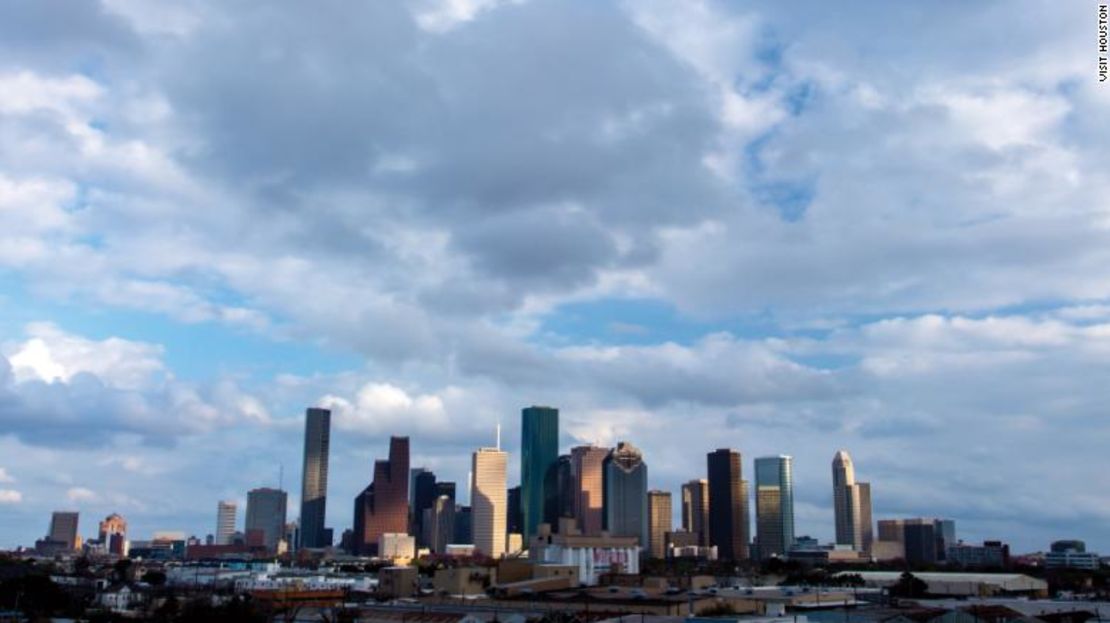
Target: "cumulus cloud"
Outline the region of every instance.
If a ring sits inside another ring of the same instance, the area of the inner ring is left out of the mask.
[[[71,487],[66,492],[66,499],[73,503],[94,501],[98,499],[98,495],[93,490],[83,487]]]
[[[162,346],[115,337],[93,340],[66,332],[51,323],[32,323],[26,327],[26,340],[5,347],[5,356],[0,358],[0,419],[11,434],[36,443],[71,445],[99,445],[120,435],[136,435],[165,445],[182,436],[202,433],[240,421],[262,426],[270,424],[270,413],[262,402],[227,379],[200,386],[174,379],[164,364]]]
[[[15,478],[9,474],[5,468],[0,467],[0,484],[10,484],[16,482]]]
[[[23,501],[23,497],[21,491],[10,489],[0,489],[0,504],[18,504]]]
[[[1107,516],[1105,505],[1055,482],[1084,482],[1107,434],[1100,417],[1106,368],[1107,203],[1096,193],[1108,180],[1097,159],[1110,139],[1106,93],[1090,83],[1084,9],[1032,3],[939,7],[926,13],[894,3],[853,11],[813,4],[805,21],[785,8],[644,2],[571,4],[462,0],[273,7],[197,0],[169,8],[142,0],[107,0],[63,7],[49,1],[0,5],[0,165],[0,269],[17,277],[29,311],[12,328],[55,307],[106,317],[123,308],[169,319],[179,340],[216,325],[229,339],[295,343],[364,360],[347,368],[269,378],[299,361],[251,362],[236,374],[184,381],[160,345],[130,339],[124,322],[106,338],[74,335],[58,324],[36,323],[5,339],[0,359],[0,442],[34,465],[20,486],[51,470],[50,449],[127,448],[134,461],[83,461],[136,479],[155,473],[199,485],[207,464],[229,467],[205,442],[251,457],[240,481],[208,484],[233,497],[296,458],[293,414],[315,401],[336,412],[337,457],[389,434],[411,434],[421,460],[465,473],[465,447],[488,442],[499,420],[512,440],[518,408],[534,400],[563,407],[567,443],[629,439],[649,452],[653,478],[670,487],[705,470],[701,449],[734,444],[748,453],[794,452],[808,530],[827,535],[827,461],[834,447],[849,445],[874,483],[880,512],[958,512],[983,537],[1020,515],[1043,537],[1061,517],[1044,509],[1082,508],[1077,528]],[[651,318],[606,318],[607,337],[557,328],[569,303],[656,300],[687,322],[681,336]],[[145,454],[135,444],[186,446],[204,461]],[[336,466],[337,486],[357,492],[366,474]],[[151,501],[143,513],[163,519],[188,510]],[[981,37],[1005,21],[1010,39]],[[106,500],[130,483],[98,487]],[[911,33],[886,28],[914,19]],[[985,467],[1007,465],[1008,481]]]

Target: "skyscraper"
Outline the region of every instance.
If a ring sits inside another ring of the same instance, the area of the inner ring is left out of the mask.
[[[523,534],[523,514],[521,504],[521,487],[517,486],[508,489],[507,494],[507,529],[508,533],[518,533]]]
[[[428,546],[433,552],[441,554],[446,552],[446,546],[451,543],[454,538],[455,524],[455,502],[453,498],[446,495],[440,495],[433,502],[432,506],[423,511],[424,519],[425,540]]]
[[[382,534],[390,533],[408,534],[408,511],[409,437],[391,437],[388,460],[375,460],[373,471],[373,482],[355,499],[354,530],[354,546],[357,553],[366,554],[376,553],[377,544]]]
[[[792,460],[790,456],[781,455],[773,457],[763,457],[755,459],[757,549],[760,559],[783,556],[794,543],[793,483]]]
[[[499,558],[505,551],[507,532],[506,528],[507,492],[506,481],[507,453],[495,448],[482,448],[472,454],[472,483],[470,519],[474,545],[476,550],[493,558]]]
[[[873,536],[871,508],[871,493],[869,483],[859,483],[855,481],[854,466],[851,458],[847,451],[841,450],[835,454],[832,464],[833,484],[833,496],[835,517],[836,544],[847,545],[859,551],[869,551]]]
[[[306,412],[303,461],[300,525],[300,547],[315,548],[326,547],[332,545],[325,525],[328,466],[330,442],[330,426],[331,414],[330,410],[318,408],[308,408]]]
[[[72,550],[78,548],[78,534],[79,512],[56,511],[52,513],[48,537],[49,541],[60,544],[66,549]]]
[[[536,534],[538,525],[545,522],[554,525],[556,521],[558,500],[556,466],[558,455],[558,410],[550,407],[532,406],[522,410],[521,477],[521,499],[524,524],[524,536],[528,538]]]
[[[647,466],[639,449],[627,442],[619,442],[616,448],[611,451],[603,463],[603,477],[604,523],[603,528],[615,536],[634,536],[638,538],[640,546],[646,548],[648,544]]]
[[[682,484],[682,526],[685,531],[697,534],[697,543],[704,547],[709,546],[708,516],[709,508],[708,479],[698,479]]]
[[[662,559],[666,557],[667,551],[666,535],[672,531],[672,500],[671,493],[667,491],[653,490],[648,492],[649,536],[649,551],[652,558]]]
[[[432,507],[438,495],[436,477],[434,472],[422,469],[416,476],[412,483],[413,489],[410,493],[412,507],[413,526],[412,533],[416,538],[418,545],[426,547],[424,525],[424,511]]]
[[[123,517],[117,514],[113,513],[100,522],[99,526],[98,537],[100,541],[108,549],[109,553],[121,556],[125,555],[125,548],[127,529],[127,524]]]
[[[557,460],[555,469],[556,477],[556,522],[551,526],[554,531],[559,531],[558,524],[563,518],[575,518],[575,507],[574,502],[576,495],[576,486],[572,460],[570,455],[560,455]]]
[[[579,446],[571,449],[571,459],[575,485],[574,514],[581,532],[588,536],[596,536],[601,533],[603,524],[603,495],[604,491],[603,464],[609,453],[609,449],[597,446]]]
[[[717,547],[718,557],[727,560],[744,560],[748,558],[750,522],[747,495],[747,484],[742,478],[741,455],[738,451],[727,449],[719,449],[707,455],[709,506],[709,522],[710,544]]]
[[[248,492],[245,526],[245,533],[250,536],[253,530],[261,534],[262,541],[268,551],[273,552],[277,551],[279,542],[284,537],[287,511],[287,495],[285,491],[266,487],[253,489]]]
[[[224,500],[218,502],[217,517],[217,523],[215,537],[216,544],[221,545],[226,545],[231,543],[232,536],[236,532],[237,514],[237,503],[233,500]]]

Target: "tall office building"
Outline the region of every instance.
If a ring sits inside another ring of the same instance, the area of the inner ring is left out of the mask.
[[[873,535],[871,511],[871,493],[869,483],[856,483],[853,462],[847,451],[839,450],[832,461],[834,510],[835,514],[836,544],[849,545],[857,551],[870,551]]]
[[[372,483],[355,499],[353,546],[357,554],[375,554],[381,534],[392,533],[408,534],[408,511],[409,437],[390,437],[389,460],[378,460],[374,463]]]
[[[508,489],[507,494],[507,529],[508,533],[516,533],[523,534],[523,514],[521,504],[521,487],[517,486]]]
[[[583,535],[592,536],[600,535],[604,521],[603,514],[603,495],[604,491],[603,464],[609,453],[609,449],[597,446],[579,446],[571,449],[571,458],[575,489],[574,504],[574,516]]]
[[[619,442],[616,448],[611,451],[603,463],[603,477],[604,523],[603,528],[615,536],[634,536],[638,538],[640,546],[645,548],[649,545],[648,534],[647,484],[648,480],[647,467],[640,450],[628,442]]]
[[[697,542],[700,546],[709,547],[708,519],[709,507],[708,480],[704,479],[690,480],[682,485],[682,526],[683,530],[697,535]]]
[[[663,559],[667,554],[667,536],[672,530],[672,498],[670,492],[657,490],[648,491],[649,537],[649,545],[648,550],[652,558]]]
[[[332,543],[329,533],[325,525],[327,485],[330,439],[330,426],[331,414],[330,410],[318,408],[308,408],[306,412],[302,477],[300,525],[300,547],[311,548],[329,547]]]
[[[287,510],[287,492],[278,489],[263,487],[248,491],[245,526],[245,532],[250,540],[252,533],[260,534],[262,542],[268,551],[277,552],[279,542],[284,538]]]
[[[429,546],[425,540],[424,521],[424,511],[430,509],[438,496],[436,477],[434,473],[428,470],[422,469],[413,480],[412,485],[413,489],[410,493],[410,503],[412,507],[412,533],[415,537],[418,545],[424,547]],[[453,490],[452,492],[452,504],[453,502]]]
[[[765,559],[776,557],[781,557],[788,552],[794,542],[794,521],[792,459],[790,456],[781,455],[772,457],[763,457],[755,459],[755,479],[756,523],[757,531],[756,542],[759,559]]]
[[[558,457],[558,410],[550,407],[532,406],[522,410],[521,475],[521,500],[524,525],[524,536],[528,538],[535,535],[540,523],[556,524],[558,499],[556,465]]]
[[[880,541],[902,543],[905,562],[913,565],[923,565],[946,561],[948,548],[957,544],[954,520],[927,518],[882,519],[878,523],[878,535]]]
[[[507,511],[507,453],[495,448],[482,448],[472,454],[471,526],[473,541],[476,550],[492,558],[498,558],[505,552],[507,529],[506,515]]]
[[[232,500],[224,500],[218,502],[217,517],[217,523],[215,535],[215,543],[219,545],[226,545],[231,544],[231,540],[236,531],[237,515],[237,503]]]
[[[474,539],[472,521],[472,507],[461,505],[456,502],[455,511],[455,523],[452,543],[457,544],[474,544]]]
[[[555,469],[556,477],[556,522],[552,526],[553,531],[558,531],[560,521],[565,518],[575,518],[575,508],[576,486],[572,460],[570,455],[560,455],[557,460]]]
[[[741,454],[737,451],[729,449],[719,449],[707,455],[710,545],[717,547],[718,558],[728,560],[746,560],[749,556],[750,527],[749,510],[747,495],[747,484],[742,477]]]
[[[436,497],[443,496],[448,496],[452,501],[456,501],[456,483],[452,481],[438,481],[436,484]]]
[[[55,511],[52,514],[48,537],[49,541],[60,545],[65,549],[73,550],[79,547],[78,527],[79,519],[79,512]]]
[[[422,523],[425,531],[424,540],[431,551],[438,554],[446,553],[446,546],[453,542],[455,527],[455,502],[453,498],[446,495],[440,495],[434,500],[432,505],[423,511],[424,518]]]
[[[117,514],[113,513],[100,522],[99,526],[98,537],[101,543],[107,548],[109,553],[121,556],[126,554],[125,549],[127,530],[127,524],[123,517]]]

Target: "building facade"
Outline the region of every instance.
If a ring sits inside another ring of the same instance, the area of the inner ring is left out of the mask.
[[[575,502],[576,492],[575,475],[573,469],[572,457],[568,454],[558,456],[555,467],[556,505],[555,522],[554,526],[557,531],[563,519],[576,517],[575,512]]]
[[[584,535],[597,536],[601,534],[604,521],[603,514],[604,507],[603,498],[604,489],[603,464],[609,453],[609,449],[597,446],[579,446],[571,449],[571,460],[573,465],[575,493],[574,502],[574,516],[577,520],[579,528]]]
[[[558,457],[558,431],[559,411],[553,407],[532,406],[522,410],[521,473],[521,503],[525,536],[534,536],[540,523],[556,524],[558,499],[556,465]]]
[[[604,529],[614,536],[635,536],[641,546],[646,546],[648,542],[647,484],[648,480],[647,466],[639,449],[627,442],[619,442],[604,461],[603,468]]]
[[[793,480],[792,460],[791,456],[781,455],[772,457],[763,457],[755,459],[756,544],[758,555],[760,559],[784,556],[794,544],[794,527]]]
[[[485,555],[494,558],[500,557],[505,552],[507,529],[507,453],[495,448],[482,448],[472,454],[472,482],[470,516],[470,521],[475,549]]]
[[[429,547],[424,538],[424,513],[433,506],[438,496],[436,474],[428,470],[422,469],[412,481],[412,491],[410,491],[412,526],[411,532],[417,540],[417,545],[421,547]]]
[[[388,460],[378,460],[374,463],[372,483],[356,498],[354,522],[354,551],[360,554],[376,554],[381,534],[390,533],[407,534],[409,511],[408,505],[409,451],[409,437],[390,437],[389,456]]]
[[[224,500],[218,502],[217,515],[217,523],[215,535],[215,542],[219,545],[227,545],[231,543],[231,538],[236,533],[237,517],[237,503],[232,500]]]
[[[325,525],[328,470],[330,447],[330,429],[331,413],[329,409],[309,408],[306,412],[303,457],[299,547],[316,548],[331,546],[331,538]]]
[[[80,546],[78,532],[79,516],[79,512],[63,511],[56,511],[52,513],[48,536],[48,541],[59,544],[65,549],[71,550],[76,549]]]
[[[249,535],[254,531],[260,532],[262,536],[262,542],[268,551],[277,552],[279,543],[284,538],[287,510],[287,495],[285,491],[271,488],[257,488],[248,492],[245,526],[245,532]]]
[[[696,535],[698,546],[705,547],[709,546],[708,519],[709,508],[708,479],[698,479],[682,484],[682,530]]]
[[[508,533],[514,533],[523,534],[524,529],[523,518],[523,514],[521,504],[521,487],[517,486],[508,489],[507,494],[507,529]]]
[[[871,491],[869,482],[857,483],[855,479],[854,465],[848,451],[841,450],[836,453],[832,462],[833,492],[836,544],[847,545],[858,551],[868,552],[873,538],[871,507]]]
[[[742,477],[741,453],[730,449],[719,449],[707,454],[709,525],[710,545],[717,547],[718,558],[725,560],[746,560],[749,556],[750,525],[747,484]]]
[[[114,513],[105,518],[99,525],[98,536],[99,540],[106,548],[108,553],[120,556],[126,556],[127,524],[123,517]]]
[[[649,534],[648,543],[648,550],[650,557],[661,559],[667,557],[668,541],[668,536],[672,531],[672,517],[673,513],[671,492],[651,489],[648,493]]]

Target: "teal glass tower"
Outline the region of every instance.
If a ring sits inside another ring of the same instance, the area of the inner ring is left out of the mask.
[[[556,524],[558,510],[557,474],[556,469],[558,458],[558,410],[550,407],[534,406],[522,409],[521,478],[521,508],[525,538],[535,535],[540,523]]]
[[[784,455],[755,458],[757,534],[756,541],[759,558],[764,559],[785,556],[793,545],[795,540],[794,519],[792,457]]]

